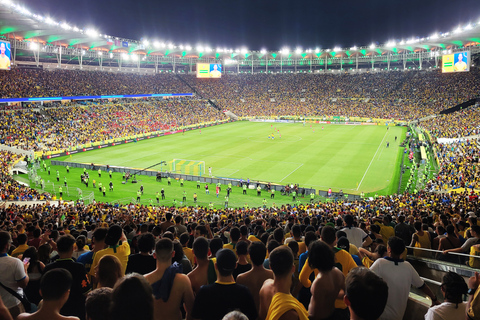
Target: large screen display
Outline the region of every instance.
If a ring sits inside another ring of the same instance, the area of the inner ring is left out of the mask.
[[[6,41],[0,41],[0,70],[10,70],[11,68],[11,47],[10,42]]]
[[[198,63],[197,66],[197,78],[221,78],[222,69],[222,65],[220,64],[219,64]]]
[[[442,57],[442,73],[463,72],[470,71],[470,53],[467,51],[462,52],[444,55]]]

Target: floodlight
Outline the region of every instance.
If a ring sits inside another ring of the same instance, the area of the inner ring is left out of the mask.
[[[210,47],[206,47],[205,50],[207,52],[212,52],[212,49]]]
[[[62,28],[66,30],[71,30],[72,28],[71,26],[66,23],[62,23],[61,25],[61,29]]]
[[[401,41],[400,41],[399,45],[404,45],[405,43],[405,41],[403,40]]]
[[[244,54],[248,53],[248,49],[246,48],[242,48],[241,51],[242,54]]]
[[[320,48],[317,47],[315,50],[316,53],[319,53],[320,52]]]
[[[52,25],[55,25],[56,23],[52,18],[48,17],[47,17],[45,21],[45,23]]]
[[[184,48],[187,48],[185,49],[189,51],[192,50],[192,47],[188,45]]]
[[[10,0],[4,0],[2,1],[5,5],[12,6],[13,4],[11,0]]]
[[[430,38],[431,40],[435,40],[439,38],[439,37],[438,33],[435,33],[431,35]]]
[[[459,27],[452,32],[455,34],[457,34],[461,32],[462,31],[461,27]]]
[[[78,32],[80,31],[80,29],[76,27],[73,27],[73,31]]]
[[[387,42],[386,45],[388,47],[394,47],[396,43],[395,42],[394,40]]]
[[[354,46],[349,49],[355,51],[357,50],[357,46]]]
[[[338,52],[343,50],[339,47],[335,47],[333,50],[334,52]]]
[[[297,48],[295,51],[296,54],[301,54],[302,50],[301,48]]]
[[[33,50],[38,50],[39,47],[37,43],[33,42],[31,42],[30,45],[30,49]]]
[[[98,37],[98,32],[93,29],[87,29],[85,33],[89,36],[92,37]]]
[[[169,43],[168,46],[169,49],[173,49],[174,47],[175,46],[171,43]]]
[[[160,43],[158,41],[154,41],[153,45],[154,45],[155,48],[160,48]]]
[[[221,48],[217,48],[216,51],[218,53],[222,53],[223,51],[223,49]]]
[[[196,50],[199,52],[201,52],[205,49],[201,46],[197,46]]]
[[[374,49],[375,48],[375,44],[373,42],[370,46],[370,49]]]
[[[150,45],[149,44],[149,42],[146,38],[144,41],[143,39],[143,44],[146,46]]]
[[[262,54],[266,54],[267,53],[266,49],[261,49],[260,53]]]
[[[468,26],[465,26],[464,30],[470,30],[474,27],[470,24],[466,25]]]
[[[98,54],[98,56],[102,56],[103,54],[103,52],[99,51]]]

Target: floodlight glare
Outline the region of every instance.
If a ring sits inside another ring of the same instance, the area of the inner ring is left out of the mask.
[[[339,47],[335,47],[333,50],[334,52],[338,52],[343,50]]]
[[[434,34],[430,36],[430,39],[435,40],[439,38],[439,34],[438,33],[434,33]]]
[[[302,51],[302,49],[301,48],[297,48],[295,51],[296,54],[300,54]]]
[[[51,25],[55,25],[56,23],[54,20],[49,17],[47,17],[45,21],[46,23]]]
[[[386,45],[388,47],[394,47],[395,45],[395,41],[392,40],[392,41],[387,42]]]
[[[464,29],[467,30],[471,30],[473,28],[471,24],[468,24],[467,27],[466,25]]]
[[[129,60],[129,56],[128,55],[124,53],[123,55],[122,53],[122,59],[125,60]]]
[[[373,42],[370,46],[370,49],[374,49],[375,48],[375,44]]]
[[[319,53],[320,51],[319,47],[318,49],[317,47],[315,50],[315,53]]]
[[[354,46],[353,48],[352,46],[350,50],[356,51],[357,50],[357,46]]]
[[[242,54],[244,54],[248,53],[248,49],[246,48],[242,48],[241,51]]]
[[[268,52],[264,49],[263,49],[259,52],[262,54],[266,54]]]
[[[285,55],[290,53],[290,51],[288,47],[286,47],[282,49],[281,52],[282,54],[286,54]]]
[[[160,43],[158,41],[154,41],[153,45],[154,45],[155,48],[160,48]]]
[[[71,30],[72,28],[71,26],[66,23],[62,23],[61,25],[61,29],[62,28],[66,30]]]
[[[89,36],[92,37],[98,37],[98,32],[93,29],[87,29],[85,33]]]
[[[144,41],[143,39],[143,44],[146,46],[150,45],[149,44],[149,42],[146,38]]]
[[[173,49],[174,47],[175,46],[171,43],[169,43],[168,46],[169,49]]]
[[[33,42],[31,42],[30,45],[30,49],[33,50],[38,50],[39,47],[37,43]]]
[[[196,50],[199,52],[205,51],[203,50],[205,49],[201,46],[197,46]]]
[[[192,50],[192,47],[188,45],[184,48],[187,48],[185,49],[189,51]]]
[[[78,32],[80,31],[80,29],[76,27],[73,27],[73,31]]]
[[[103,54],[103,52],[99,51],[98,54],[100,56],[104,55]]]
[[[461,27],[459,27],[452,32],[455,34],[457,34],[461,32],[462,31]]]

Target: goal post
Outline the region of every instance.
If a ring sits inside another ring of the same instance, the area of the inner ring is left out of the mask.
[[[205,161],[196,160],[178,159],[173,159],[169,164],[169,171],[174,173],[190,175],[201,176],[205,174]]]

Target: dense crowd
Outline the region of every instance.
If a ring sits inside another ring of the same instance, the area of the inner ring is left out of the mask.
[[[2,80],[0,87],[0,98],[48,97],[71,96],[82,96],[140,94],[177,93],[187,93],[191,91],[186,85],[173,74],[153,75],[148,75],[126,74],[95,71],[56,70],[52,71],[36,70],[16,68],[9,71],[0,71],[0,76]]]
[[[434,194],[421,192],[415,195],[380,197],[370,201],[317,203],[296,207],[215,210],[189,207],[176,208],[135,205],[115,206],[105,203],[95,203],[90,205],[61,203],[58,207],[48,203],[31,206],[14,205],[0,210],[0,250],[3,254],[0,266],[0,282],[27,296],[33,312],[38,308],[37,315],[53,312],[85,319],[132,319],[278,319],[286,313],[293,312],[293,318],[346,319],[402,319],[411,285],[421,289],[433,301],[425,319],[436,319],[435,315],[449,313],[449,319],[463,319],[468,311],[476,319],[479,301],[472,295],[467,305],[461,297],[467,290],[467,283],[457,274],[450,272],[444,278],[442,284],[443,297],[436,296],[408,263],[403,260],[408,245],[413,248],[413,256],[432,258],[478,268],[480,261],[473,257],[465,260],[453,252],[476,254],[479,250],[480,228],[476,215],[479,211],[478,198],[463,194]],[[25,310],[24,303],[0,289],[1,298],[14,317]],[[53,272],[68,284],[61,287],[58,281],[47,281]],[[480,281],[474,278],[468,284],[474,293]],[[353,281],[362,288],[355,295]],[[439,249],[436,254],[421,249]],[[232,311],[239,311],[238,315],[225,316]],[[58,268],[70,271],[62,275]],[[57,291],[57,295],[50,296],[50,291]],[[29,318],[23,313],[18,319]]]
[[[53,107],[47,108],[42,111],[20,110],[0,113],[1,124],[0,129],[0,143],[29,150],[58,150],[83,144],[125,137],[133,135],[186,126],[211,121],[220,120],[225,118],[221,112],[207,105],[205,101],[192,98],[169,99],[122,103],[118,102],[110,102],[106,104],[68,107]]]

